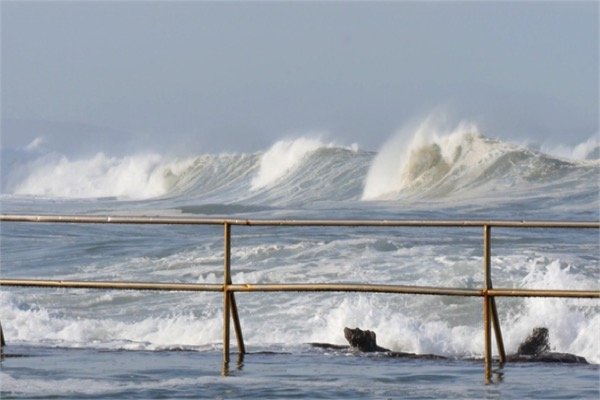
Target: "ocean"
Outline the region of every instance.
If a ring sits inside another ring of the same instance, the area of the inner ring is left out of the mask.
[[[507,352],[512,354],[535,326],[548,327],[551,350],[584,356],[591,365],[526,363],[496,368],[491,386],[483,382],[483,356],[482,299],[474,298],[373,293],[236,293],[236,299],[248,354],[236,365],[235,344],[228,376],[222,374],[222,294],[1,287],[0,318],[8,346],[0,366],[1,398],[597,398],[600,394],[600,311],[597,299],[497,298],[498,311]],[[308,137],[278,141],[265,151],[253,153],[204,154],[180,157],[155,152],[116,156],[99,153],[77,158],[39,149],[15,149],[2,153],[2,214],[49,214],[260,219],[481,220],[548,220],[599,221],[600,165],[597,137],[570,149],[533,148],[484,136],[467,123],[450,132],[401,134],[376,153]],[[481,228],[281,227],[232,226],[231,270],[233,283],[361,283],[482,288],[483,242]],[[42,224],[2,222],[0,234],[1,278],[223,283],[223,227],[214,226]],[[492,235],[492,276],[494,287],[600,290],[600,237],[597,230],[493,228]],[[413,360],[314,348],[309,342],[345,344],[343,327],[357,327],[376,331],[378,344],[395,351],[446,356],[445,360]]]

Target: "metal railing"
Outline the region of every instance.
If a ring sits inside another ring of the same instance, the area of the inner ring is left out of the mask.
[[[572,298],[600,298],[600,290],[560,290],[493,288],[491,273],[491,228],[600,229],[600,222],[528,221],[492,221],[412,220],[262,220],[240,219],[206,219],[182,217],[93,216],[61,215],[0,215],[0,222],[60,223],[79,224],[220,225],[224,227],[224,275],[222,284],[165,283],[149,282],[48,280],[38,279],[0,279],[0,286],[70,288],[128,290],[223,292],[223,373],[227,374],[230,357],[230,324],[233,320],[239,355],[246,353],[234,292],[362,292],[476,297],[483,297],[484,351],[485,383],[492,382],[492,346],[491,331],[494,330],[500,365],[506,362],[506,357],[495,297],[549,297]],[[286,227],[380,227],[483,228],[483,287],[479,289],[400,285],[329,283],[258,284],[254,283],[233,283],[231,277],[231,229],[233,225]]]

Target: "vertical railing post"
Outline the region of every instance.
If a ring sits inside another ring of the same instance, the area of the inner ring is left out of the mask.
[[[231,314],[234,324],[234,328],[236,335],[238,350],[241,355],[246,354],[242,333],[241,326],[238,313],[237,306],[234,293],[230,291],[230,298]],[[230,285],[233,282],[229,282]]]
[[[243,354],[245,354],[245,347],[242,334],[241,326],[234,294],[228,287],[232,284],[231,271],[231,226],[228,222],[224,222],[224,273],[223,290],[224,296],[223,347],[223,374],[227,374],[230,357],[230,323],[232,318],[237,339],[238,351],[240,355],[239,360],[243,359]]]
[[[484,357],[485,379],[486,384],[491,382],[491,365],[492,361],[491,342],[491,327],[490,314],[491,308],[490,303],[490,299],[488,292],[491,281],[491,247],[490,243],[491,229],[490,225],[485,224],[484,227],[484,255],[483,253],[484,263],[483,285],[484,293],[484,303],[483,307],[484,311],[483,315],[484,323]]]
[[[236,336],[239,355],[245,354],[245,347],[242,334],[241,323],[240,323],[235,295],[233,291],[229,291],[229,299],[231,311],[231,316],[233,320]],[[227,285],[231,285],[232,281],[230,268],[231,248],[231,225],[227,224],[229,226],[228,239],[229,246],[228,263],[229,264],[228,269],[229,271],[227,281]]]
[[[230,272],[230,268],[231,246],[230,242],[231,238],[231,228],[229,223],[225,222],[224,225],[224,270],[223,293],[224,297],[223,320],[223,371],[226,375],[228,367],[230,355],[230,299],[228,287],[231,281]]]
[[[484,309],[484,323],[488,330],[490,327],[490,319],[493,326],[496,342],[498,348],[499,362],[503,365],[506,361],[506,356],[500,324],[496,304],[495,297],[487,295],[487,291],[493,288],[493,285],[491,277],[491,225],[484,225],[484,303],[484,307],[487,307],[487,318],[486,313]],[[491,377],[491,333],[486,333],[485,336],[490,349],[486,349],[486,355],[489,354],[489,361],[486,361],[486,371],[489,367]],[[486,317],[488,322],[485,322]]]
[[[493,326],[495,335],[496,343],[498,348],[499,362],[503,365],[506,361],[506,355],[502,335],[501,328],[498,315],[496,304],[495,297],[491,297],[490,302],[490,309]],[[494,288],[490,280],[490,282],[489,289]]]

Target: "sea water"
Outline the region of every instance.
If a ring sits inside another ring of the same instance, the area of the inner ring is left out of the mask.
[[[233,359],[227,376],[222,375],[222,294],[12,288],[0,290],[0,319],[8,343],[0,372],[2,397],[143,398],[155,397],[198,398],[272,397],[335,398],[599,398],[600,318],[598,300],[522,298],[496,299],[507,352],[512,353],[535,326],[549,328],[551,350],[584,356],[592,365],[511,364],[494,372],[494,385],[484,385],[482,357],[482,302],[480,298],[352,293],[236,293],[236,299],[248,354],[238,366]],[[600,169],[597,140],[592,139],[568,153],[534,150],[484,136],[468,123],[449,131],[434,130],[425,123],[409,135],[399,135],[376,153],[311,138],[279,141],[266,151],[249,154],[204,154],[179,158],[158,154],[137,154],[119,157],[102,154],[76,160],[56,152],[15,151],[4,156],[2,213],[24,214],[154,215],[267,219],[474,219],[598,221]],[[362,283],[481,288],[483,243],[481,228],[387,228],[259,227],[233,226],[231,263],[233,283]],[[0,245],[2,278],[222,283],[223,226],[89,225],[2,223]],[[600,290],[600,244],[597,230],[492,229],[492,279],[495,287]],[[342,330],[345,326],[374,330],[380,345],[395,351],[444,355],[448,360],[409,360],[312,348],[308,342],[345,343]]]
[[[54,398],[60,397],[81,398],[210,398],[217,399],[240,398],[321,398],[329,399],[350,398],[452,398],[461,399],[470,398],[507,399],[542,398],[567,399],[598,398],[598,366],[594,365],[516,364],[505,367],[503,371],[494,373],[495,385],[482,384],[482,367],[480,362],[448,360],[412,360],[392,359],[380,356],[329,354],[299,349],[291,353],[256,353],[247,355],[244,362],[231,368],[227,377],[221,374],[221,354],[214,351],[106,351],[95,349],[69,349],[38,347],[26,349],[16,345],[14,350],[30,356],[3,360],[3,397]]]

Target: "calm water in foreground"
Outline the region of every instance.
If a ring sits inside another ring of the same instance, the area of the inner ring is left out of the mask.
[[[598,365],[511,364],[505,367],[501,376],[497,371],[494,377],[496,383],[487,386],[483,382],[482,362],[453,360],[449,361],[411,360],[392,359],[381,356],[360,356],[344,354],[327,354],[308,348],[293,354],[273,353],[248,354],[241,366],[232,365],[229,376],[221,376],[221,355],[217,350],[204,352],[188,351],[105,351],[90,349],[71,349],[13,346],[7,353],[27,355],[19,358],[9,357],[2,360],[2,398],[177,398],[344,398],[348,399],[375,398],[431,399],[448,398],[522,399],[526,398],[547,399],[596,399],[600,396]]]

